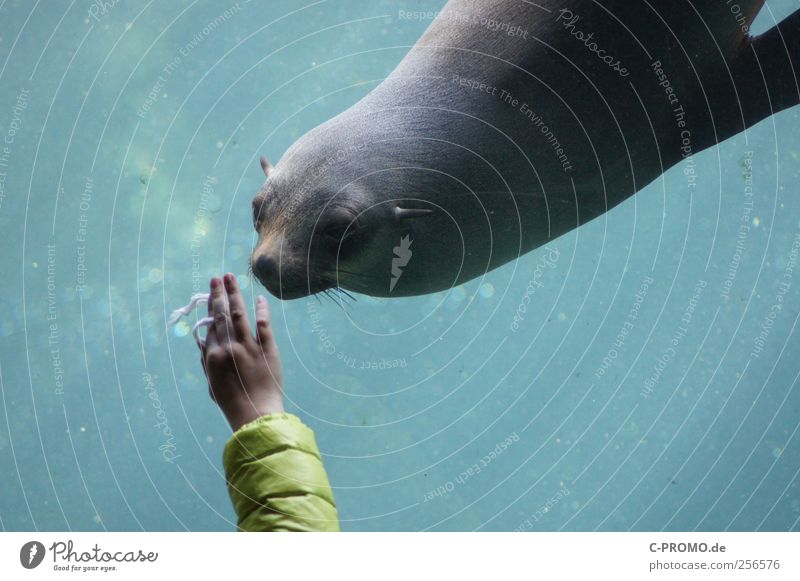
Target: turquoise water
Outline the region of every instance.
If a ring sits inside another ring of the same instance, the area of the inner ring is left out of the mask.
[[[800,520],[800,405],[798,341],[800,278],[795,262],[800,241],[800,120],[795,107],[694,158],[697,183],[688,182],[681,164],[612,212],[499,270],[445,293],[395,301],[362,297],[344,310],[330,300],[270,301],[284,365],[288,408],[315,428],[346,530],[797,530]],[[0,1],[0,215],[3,316],[0,320],[0,525],[5,530],[231,530],[235,525],[221,470],[221,450],[230,432],[225,419],[209,399],[196,347],[184,326],[166,328],[168,314],[223,271],[238,273],[250,301],[262,290],[245,274],[253,236],[249,201],[263,181],[258,155],[276,160],[300,135],[354,103],[391,71],[430,22],[400,18],[398,10],[438,10],[444,2],[332,1],[313,2],[63,2]],[[798,6],[789,0],[769,2],[754,30],[764,30]]]

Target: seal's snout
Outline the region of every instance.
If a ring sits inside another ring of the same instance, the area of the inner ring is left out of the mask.
[[[254,272],[259,280],[271,291],[270,285],[266,284],[274,282],[276,286],[279,284],[280,277],[278,261],[266,254],[262,254],[254,261],[253,268]]]
[[[295,298],[309,293],[307,292],[303,293],[297,291],[302,290],[301,285],[295,284],[294,277],[287,264],[281,264],[277,257],[268,252],[262,252],[252,258],[252,269],[255,276],[268,291],[275,296],[282,299]]]
[[[278,252],[272,253],[269,248],[262,249],[256,251],[251,258],[251,263],[253,274],[268,291],[278,298],[286,300],[300,298],[320,292],[331,286],[323,280],[317,279],[309,269],[307,263],[298,259],[299,256],[305,256],[305,252],[301,253],[288,251],[285,247],[281,256]]]

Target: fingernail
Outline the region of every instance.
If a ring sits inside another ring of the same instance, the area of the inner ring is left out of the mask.
[[[220,282],[219,278],[213,277],[210,284],[212,290],[217,288],[219,286]]]
[[[258,295],[257,300],[258,303],[265,303],[266,301],[265,297],[262,295]]]

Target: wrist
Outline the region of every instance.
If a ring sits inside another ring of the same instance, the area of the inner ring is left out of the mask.
[[[223,410],[226,417],[231,427],[234,432],[238,430],[243,426],[265,415],[276,413],[284,413],[284,408],[282,398],[270,398],[264,401],[255,402],[251,400],[243,402],[239,402],[235,405],[227,406]]]

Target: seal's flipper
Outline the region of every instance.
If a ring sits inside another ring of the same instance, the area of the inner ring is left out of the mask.
[[[722,141],[754,125],[767,117],[800,103],[800,9],[760,36],[748,38],[743,45],[739,55],[731,64],[730,70],[725,72],[724,78],[718,79],[709,95],[709,101],[712,105],[714,136],[707,132],[702,141],[708,146]]]

